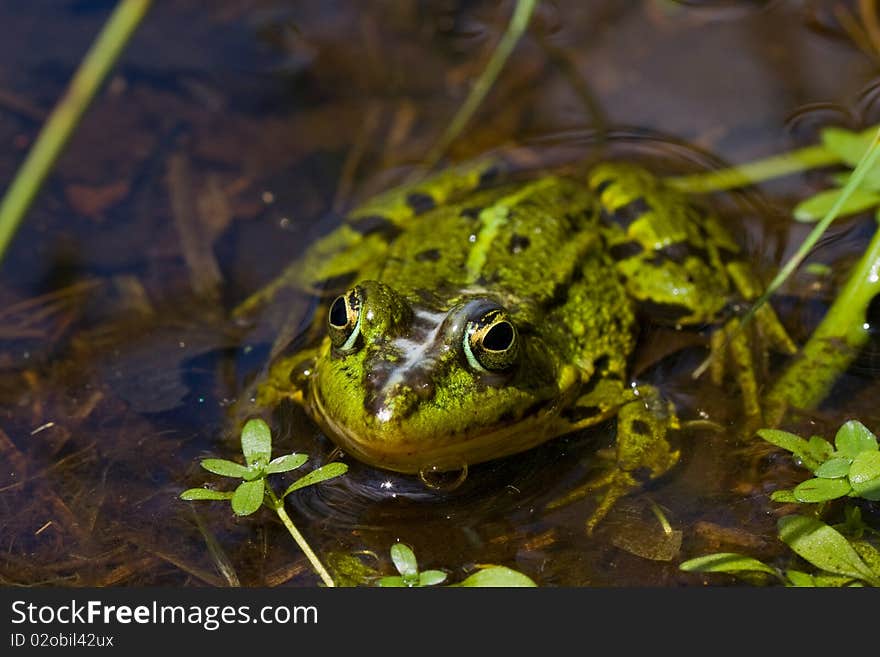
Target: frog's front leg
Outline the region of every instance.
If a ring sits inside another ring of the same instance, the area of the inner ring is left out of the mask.
[[[679,458],[679,451],[672,448],[667,439],[668,431],[680,427],[673,405],[662,398],[658,390],[652,386],[625,387],[621,381],[602,381],[596,388],[579,399],[575,408],[597,409],[597,413],[573,426],[572,430],[594,423],[615,410],[617,415],[617,434],[615,446],[600,456],[607,462],[598,476],[547,505],[552,508],[567,504],[594,492],[600,493],[598,505],[586,522],[588,533],[592,531],[618,500],[643,484],[664,474],[676,464]],[[618,400],[616,407],[608,401],[614,398]]]
[[[758,371],[765,369],[769,351],[773,350],[790,355],[796,353],[797,348],[770,304],[763,304],[755,313],[750,322],[744,323],[736,316],[730,318],[712,334],[708,363],[713,384],[720,385],[728,370],[732,370],[741,391],[746,421],[744,429],[746,434],[751,434],[763,424],[763,411],[759,396]],[[762,288],[755,274],[741,261],[727,263],[726,269],[740,297],[750,304],[760,296]],[[761,367],[756,364],[754,356],[756,349]]]
[[[260,373],[238,396],[236,401],[229,410],[230,421],[236,427],[240,427],[252,416],[277,407],[285,399],[300,405],[305,404],[305,394],[309,378],[314,370],[315,362],[320,346],[301,350],[289,355],[282,356],[272,361],[271,365]]]

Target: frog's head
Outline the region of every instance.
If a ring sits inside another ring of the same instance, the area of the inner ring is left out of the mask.
[[[565,379],[551,354],[533,329],[518,327],[513,315],[493,296],[462,293],[443,311],[412,303],[385,284],[366,280],[331,302],[327,316],[327,336],[321,348],[309,389],[309,409],[331,438],[353,456],[375,466],[403,472],[417,472],[428,469],[449,470],[521,451],[544,441],[552,429],[561,398],[568,392],[560,382]]]

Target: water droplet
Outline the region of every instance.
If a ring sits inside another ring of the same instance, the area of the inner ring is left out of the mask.
[[[464,462],[461,466],[455,469],[441,469],[436,466],[425,467],[420,469],[418,474],[420,479],[425,486],[432,490],[443,492],[450,492],[456,489],[463,484],[467,477],[468,473],[468,466]]]

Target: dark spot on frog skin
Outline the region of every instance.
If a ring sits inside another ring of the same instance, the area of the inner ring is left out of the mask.
[[[718,252],[722,264],[726,265],[737,261],[741,259],[740,253],[736,251],[732,251],[719,245]]]
[[[605,207],[602,210],[602,217],[605,222],[610,224],[615,223],[619,225],[624,229],[628,229],[632,223],[651,210],[649,205],[644,197],[638,197],[632,201],[612,211]]]
[[[637,419],[632,421],[631,427],[632,431],[637,434],[642,436],[646,436],[650,434],[650,428],[648,424],[642,420]]]
[[[635,241],[629,241],[616,244],[609,249],[611,256],[618,261],[627,259],[641,254],[644,250],[643,246],[639,243]]]
[[[588,419],[598,416],[601,412],[600,408],[596,406],[575,406],[564,410],[561,414],[564,419],[573,424],[576,424]]]
[[[694,257],[701,259],[705,262],[710,262],[709,254],[703,249],[684,242],[678,242],[669,245],[659,250],[655,251],[647,262],[656,266],[660,266],[668,262],[672,262],[676,264],[683,265],[688,257]]]
[[[374,214],[361,216],[353,217],[349,220],[349,226],[361,235],[365,236],[377,233],[390,240],[397,236],[402,230],[385,216]]]
[[[593,208],[586,208],[576,212],[567,212],[563,217],[563,225],[567,226],[569,230],[574,231],[581,230],[583,227],[591,224],[593,217]]]
[[[660,303],[644,300],[639,303],[641,309],[650,317],[659,321],[663,321],[674,322],[690,314],[691,310],[685,306],[676,304]]]
[[[581,388],[579,394],[584,395],[591,394],[601,380],[603,380],[603,370],[606,368],[609,361],[607,356],[601,356],[594,364],[594,369],[589,379]]]
[[[407,203],[414,213],[418,215],[436,208],[436,200],[429,194],[421,192],[413,192],[407,195],[406,200]]]
[[[613,183],[613,179],[608,178],[602,181],[595,187],[594,191],[597,196],[601,196],[604,191],[608,189]]]
[[[465,207],[460,212],[460,217],[471,220],[477,220],[483,208],[479,207]]]
[[[511,254],[518,254],[530,246],[530,239],[526,236],[514,233],[511,237],[508,245],[508,249]]]
[[[441,257],[441,251],[436,248],[431,248],[419,252],[414,256],[416,261],[421,262],[437,262]]]
[[[481,173],[479,179],[479,185],[481,186],[486,185],[496,180],[499,176],[501,172],[499,166],[492,166]]]

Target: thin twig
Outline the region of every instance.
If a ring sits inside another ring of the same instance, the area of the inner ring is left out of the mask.
[[[506,31],[497,44],[485,68],[475,82],[470,92],[443,134],[425,157],[424,170],[430,170],[438,162],[452,142],[456,139],[485,98],[503,68],[515,46],[526,30],[538,0],[518,0]]]

